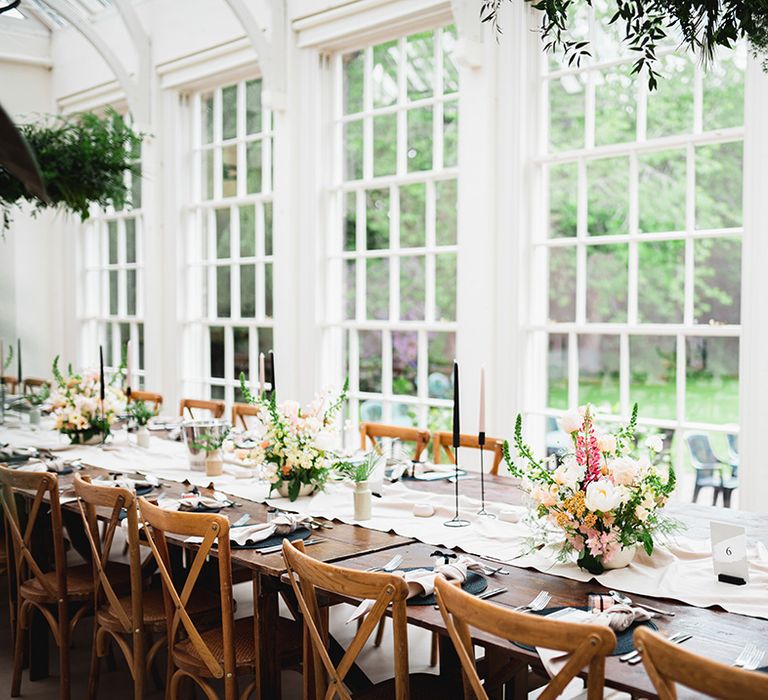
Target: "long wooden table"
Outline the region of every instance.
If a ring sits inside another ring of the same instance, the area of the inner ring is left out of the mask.
[[[633,596],[636,601],[662,606],[676,612],[675,618],[657,618],[653,621],[665,632],[687,630],[694,635],[685,647],[709,658],[731,663],[746,642],[764,644],[768,633],[768,621],[729,613],[717,608],[703,609],[672,601]],[[259,656],[260,696],[267,699],[280,698],[280,666],[273,634],[278,616],[278,597],[285,584],[282,579],[285,569],[280,553],[265,555],[253,550],[232,550],[232,565],[249,572],[253,583],[255,630]],[[398,552],[404,556],[403,566],[428,565],[434,547],[395,534],[335,522],[313,534],[324,541],[306,550],[314,558],[358,569],[381,565]],[[551,605],[585,605],[588,592],[604,592],[604,588],[595,582],[583,583],[531,570],[507,566],[510,575],[494,577],[493,583],[507,587],[509,591],[491,600],[502,608],[528,603],[541,589],[553,595]],[[670,512],[685,523],[690,535],[704,539],[709,536],[709,521],[714,519],[746,525],[749,537],[768,541],[768,516],[707,506],[674,504],[669,505]],[[606,664],[606,684],[637,697],[657,697],[642,664],[630,666],[611,657]],[[441,675],[458,675],[458,664],[439,612],[431,606],[408,606],[408,622],[441,634]],[[517,659],[522,666],[540,667],[538,656],[509,642],[478,633],[476,639],[495,658]],[[496,502],[519,503],[522,495],[511,478],[490,475],[486,480],[486,497]],[[236,497],[237,505],[220,511],[234,522],[247,512],[253,523],[267,520],[267,506]],[[411,488],[447,492],[454,487],[446,482],[411,482]],[[461,481],[462,494],[479,497],[480,482],[475,478]],[[187,489],[182,484],[163,481],[163,490],[170,497]],[[82,473],[101,474],[104,470],[87,466]],[[65,490],[73,477],[61,476],[60,485]],[[195,548],[179,539],[176,543],[179,547]]]

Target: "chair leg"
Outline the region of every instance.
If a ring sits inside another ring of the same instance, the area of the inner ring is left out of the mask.
[[[721,490],[721,489],[717,487],[713,487],[713,501],[712,505],[715,506],[717,505],[718,496]]]
[[[21,625],[22,614],[21,610],[17,612],[16,621],[16,630],[12,681],[11,688],[11,697],[17,697],[20,695],[22,670],[26,635],[26,631]]]
[[[60,696],[61,700],[70,700],[71,693],[70,686],[70,643],[69,624],[68,607],[65,602],[58,605],[59,647]]]
[[[723,504],[725,508],[731,508],[731,503],[732,489],[723,489]]]
[[[88,686],[88,700],[94,700],[97,696],[99,679],[100,665],[100,660],[98,655],[97,640],[98,626],[94,618],[94,627],[93,640],[91,654],[91,661]]]
[[[376,633],[374,644],[375,647],[379,647],[381,645],[385,628],[386,617],[382,617],[379,623]]]
[[[432,667],[436,666],[438,662],[439,650],[439,637],[437,633],[433,632],[431,636],[430,664],[431,668]]]
[[[701,487],[697,482],[694,487],[694,490],[692,499],[692,503],[696,503]]]

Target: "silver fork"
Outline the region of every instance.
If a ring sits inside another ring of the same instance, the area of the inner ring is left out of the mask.
[[[551,595],[546,591],[541,591],[529,604],[512,608],[514,611],[529,611],[534,612],[542,610],[548,605],[551,599]]]
[[[754,670],[758,668],[764,656],[764,649],[762,649],[756,645],[751,643],[746,645],[733,665],[736,667],[740,667],[746,670]]]
[[[756,646],[751,643],[747,643],[743,648],[738,656],[732,665],[735,667],[744,667],[745,665],[755,653]]]
[[[394,571],[399,567],[403,560],[403,556],[401,554],[397,554],[388,562],[384,565],[380,567],[372,567],[365,570],[368,572],[390,572]]]
[[[755,670],[760,667],[763,661],[765,654],[765,649],[758,647],[755,648],[755,653],[751,659],[744,665],[744,669],[749,670]]]

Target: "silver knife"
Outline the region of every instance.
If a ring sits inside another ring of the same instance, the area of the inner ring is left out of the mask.
[[[681,644],[687,641],[693,637],[689,634],[684,635],[680,636],[676,639],[672,642],[676,644]],[[642,655],[638,654],[637,656],[631,659],[627,663],[630,665],[635,665],[642,661]]]
[[[482,599],[487,599],[505,592],[509,589],[502,587],[486,591],[476,596],[477,598]]]
[[[267,554],[276,553],[282,551],[282,544],[270,547],[261,549],[257,549],[255,550],[261,554]],[[308,546],[321,543],[326,540],[320,539],[308,539],[304,541],[304,546]]]
[[[625,662],[630,660],[641,654],[640,653],[639,650],[636,649],[632,651],[619,657],[620,662]],[[667,640],[671,642],[676,642],[679,638],[685,636],[686,633],[682,632],[678,632],[672,636]]]

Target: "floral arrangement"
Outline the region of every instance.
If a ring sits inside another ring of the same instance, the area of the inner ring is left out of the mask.
[[[558,467],[548,460],[537,460],[522,437],[522,418],[517,416],[514,441],[520,462],[511,459],[508,442],[503,446],[504,458],[512,475],[521,479],[523,487],[531,497],[538,533],[544,536],[544,543],[558,547],[561,561],[571,559],[575,551],[579,566],[595,574],[603,573],[622,550],[633,550],[641,544],[648,555],[653,553],[655,536],[675,530],[679,524],[664,517],[663,508],[676,485],[673,467],[655,463],[663,447],[660,436],[650,436],[645,444],[647,452],[636,455],[637,404],[634,405],[629,423],[614,433],[600,433],[596,430],[590,405],[570,411],[563,416],[559,426],[572,438],[573,451],[565,455]],[[556,542],[548,542],[545,534],[553,529],[557,535]]]
[[[67,369],[67,377],[63,375],[58,366],[59,356],[55,357],[52,367],[55,385],[49,400],[55,421],[55,429],[69,437],[72,444],[85,443],[99,435],[108,436],[111,426],[119,414],[125,410],[125,397],[122,391],[111,383],[105,386],[105,398],[101,407],[99,372],[90,371],[79,374],[73,372],[71,365]],[[112,380],[120,376],[118,372]]]
[[[128,413],[135,422],[138,427],[145,427],[153,417],[157,415],[155,411],[144,401],[139,400],[137,401],[133,401],[127,405]]]
[[[318,395],[307,407],[302,407],[298,402],[289,400],[278,403],[273,395],[254,396],[247,387],[245,377],[241,374],[241,387],[243,395],[247,402],[260,408],[257,423],[253,430],[259,441],[255,447],[238,451],[238,457],[250,463],[263,466],[267,480],[272,484],[271,488],[295,501],[302,491],[322,489],[330,472],[340,461],[332,450],[338,439],[338,415],[348,392],[348,382],[345,383],[341,393],[334,399],[329,392]]]

